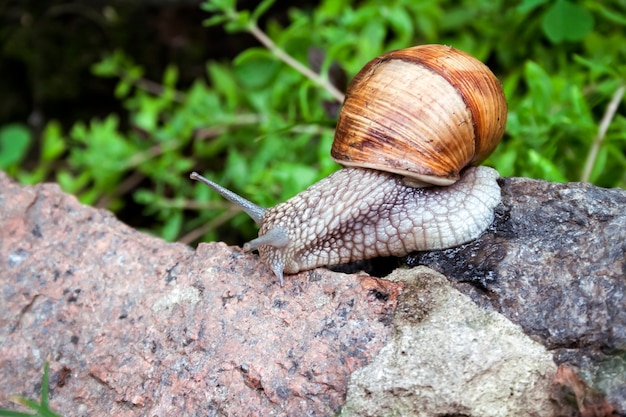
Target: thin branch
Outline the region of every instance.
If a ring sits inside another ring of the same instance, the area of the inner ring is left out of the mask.
[[[178,242],[188,244],[198,239],[205,234],[210,231],[214,229],[228,221],[241,211],[232,205],[231,208],[227,211],[218,217],[206,224],[191,231],[185,235],[178,239]]]
[[[609,104],[608,104],[598,130],[598,134],[595,138],[589,151],[581,179],[584,182],[588,182],[590,178],[599,150],[604,140],[610,124],[613,119],[626,90],[626,86],[622,85],[615,92]]]
[[[166,88],[162,85],[154,81],[145,78],[139,77],[134,77],[130,75],[130,73],[124,70],[116,71],[116,76],[122,79],[128,80],[135,87],[145,91],[156,96],[161,96],[166,92]],[[177,103],[184,103],[186,99],[186,93],[173,89],[172,92],[173,93],[172,100]]]
[[[130,176],[126,177],[117,187],[114,192],[109,195],[105,195],[101,196],[94,205],[97,208],[107,208],[112,201],[117,198],[136,188],[139,183],[145,178],[143,174],[139,172],[133,172]]]
[[[176,142],[172,141],[161,144],[157,144],[148,149],[143,151],[137,152],[127,161],[125,165],[125,169],[130,169],[135,168],[139,165],[160,155],[166,152],[175,150],[182,146],[181,141]]]
[[[273,42],[255,23],[251,23],[247,29],[250,33],[275,55],[281,60],[311,80],[315,83],[329,92],[337,101],[341,103],[344,101],[345,95],[330,82],[296,60]]]
[[[263,121],[263,117],[258,114],[238,114],[234,120],[221,124],[215,124],[208,127],[204,127],[197,129],[194,133],[194,139],[201,140],[210,139],[226,132],[231,128],[249,125],[255,125],[260,123]]]
[[[232,128],[260,123],[262,119],[259,115],[253,114],[241,114],[230,122],[219,125],[214,125],[210,127],[203,127],[196,130],[194,134],[194,140],[204,140],[212,138],[226,132]],[[135,153],[125,164],[125,169],[131,169],[147,161],[157,157],[167,152],[176,150],[185,144],[182,140],[159,143],[143,151]]]
[[[166,91],[165,87],[158,83],[144,78],[136,78],[131,81],[135,84],[135,86],[149,93],[159,96],[163,95]],[[184,103],[186,98],[186,94],[177,90],[173,90],[173,95],[172,100],[178,103]]]
[[[233,204],[226,201],[199,202],[191,200],[177,198],[175,199],[161,198],[158,203],[160,207],[167,208],[181,209],[190,210],[202,211],[207,210],[229,210],[233,208]]]

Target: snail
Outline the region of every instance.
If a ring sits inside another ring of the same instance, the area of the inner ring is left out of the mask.
[[[260,226],[259,236],[244,245],[245,252],[258,249],[260,257],[272,270],[282,286],[284,275],[323,266],[335,265],[382,256],[403,256],[411,252],[452,247],[474,240],[489,227],[494,217],[494,209],[500,202],[499,174],[492,168],[477,165],[493,151],[503,135],[507,116],[507,104],[499,81],[486,65],[463,51],[444,45],[422,45],[385,53],[366,64],[350,82],[338,120],[331,152],[332,158],[344,167],[281,204],[268,209],[260,207],[194,172],[189,176],[204,183],[241,208]]]

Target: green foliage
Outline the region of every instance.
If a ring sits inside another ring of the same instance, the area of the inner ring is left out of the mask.
[[[49,364],[46,360],[44,367],[44,371],[41,382],[41,389],[40,400],[39,402],[23,397],[15,397],[14,401],[34,411],[34,414],[33,414],[5,409],[0,409],[0,416],[9,417],[60,417],[60,415],[53,412],[49,407],[48,399],[49,393],[48,377],[49,371]]]
[[[253,10],[239,10],[234,0],[207,0],[200,6],[207,14],[206,25],[221,25],[230,33],[247,32],[259,40],[259,46],[242,51],[232,62],[206,62],[206,76],[180,91],[177,67],[167,66],[160,81],[144,79],[144,69],[121,51],[113,52],[93,67],[93,75],[118,79],[114,93],[128,111],[128,120],[114,114],[102,119],[79,121],[66,133],[52,120],[42,133],[36,168],[26,168],[22,162],[31,145],[31,134],[18,124],[0,129],[0,167],[28,184],[52,178],[84,202],[118,211],[132,206],[150,220],[149,230],[169,240],[231,239],[215,232],[219,225],[230,220],[242,233],[232,239],[247,238],[256,233],[252,223],[208,189],[187,179],[193,169],[264,206],[273,206],[338,168],[328,157],[336,115],[331,109],[340,105],[342,70],[349,80],[368,60],[385,51],[423,43],[448,43],[485,61],[501,79],[509,102],[509,117],[504,140],[487,162],[506,176],[524,176],[555,181],[587,180],[606,187],[626,187],[626,120],[623,114],[623,89],[626,66],[626,4],[622,1],[524,0],[515,6],[504,0],[455,1],[447,0],[394,0],[382,4],[378,1],[323,0],[313,9],[290,8],[286,25],[270,19],[260,29],[258,20],[270,10],[274,0],[264,0]]]
[[[5,169],[18,164],[24,159],[31,141],[30,131],[23,125],[19,124],[10,124],[0,128],[0,169]]]
[[[550,41],[554,43],[559,43],[563,41],[581,41],[592,30],[594,21],[592,14],[582,7],[567,0],[557,0],[554,4],[550,6],[544,15],[542,21],[542,29]]]

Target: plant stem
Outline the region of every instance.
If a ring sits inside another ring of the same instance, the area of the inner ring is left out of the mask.
[[[606,135],[609,126],[625,93],[626,86],[622,85],[615,92],[609,104],[608,104],[598,130],[598,133],[593,142],[588,154],[582,176],[581,177],[581,181],[588,182],[597,157],[597,155]]]
[[[346,96],[330,82],[296,60],[279,47],[253,22],[247,27],[248,32],[249,32],[276,56],[281,60],[330,93],[341,104]]]
[[[137,87],[142,89],[147,92],[158,96],[163,95],[165,91],[165,87],[160,84],[150,80],[142,78],[137,78],[132,81]],[[184,103],[186,98],[185,94],[179,91],[174,90],[172,100],[178,103]]]
[[[178,239],[178,242],[188,244],[198,239],[208,232],[215,229],[219,226],[225,223],[231,219],[237,214],[242,211],[230,204],[230,208],[223,214],[204,225],[191,231]]]

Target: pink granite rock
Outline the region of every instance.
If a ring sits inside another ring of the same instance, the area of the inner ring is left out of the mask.
[[[15,394],[37,399],[44,360],[50,359],[50,406],[67,417],[85,415],[141,416],[146,415],[328,415],[337,412],[344,401],[350,373],[366,364],[390,338],[392,313],[402,285],[366,276],[351,276],[320,269],[289,277],[282,289],[256,256],[219,243],[201,244],[195,252],[185,245],[167,243],[131,229],[114,218],[109,212],[81,205],[75,198],[62,193],[56,185],[19,186],[0,173],[0,407],[15,407],[8,398]]]

